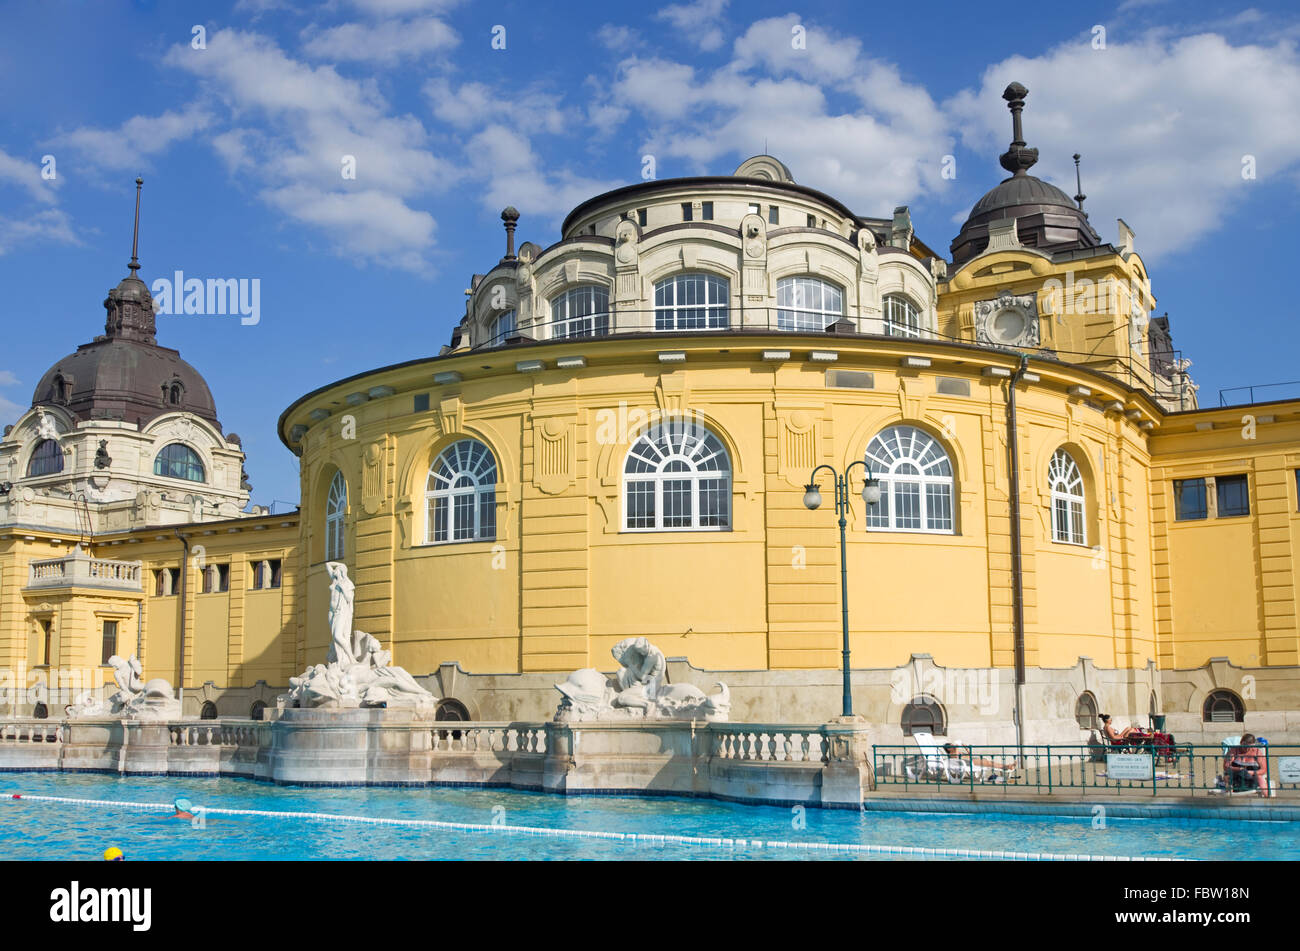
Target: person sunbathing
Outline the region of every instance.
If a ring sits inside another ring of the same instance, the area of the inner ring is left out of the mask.
[[[1110,715],[1100,713],[1099,717],[1102,722],[1102,732],[1113,744],[1127,744],[1129,735],[1143,735],[1141,730],[1133,726],[1126,727],[1121,731],[1112,725]]]
[[[1002,770],[1013,770],[1017,767],[1015,761],[1001,762],[982,757],[973,757],[972,751],[969,746],[960,746],[950,742],[944,744],[945,753],[951,758],[955,758],[979,766]]]
[[[1256,784],[1259,796],[1269,797],[1269,787],[1266,762],[1256,744],[1256,736],[1248,733],[1241,737],[1239,745],[1230,749],[1225,758],[1224,764],[1225,774],[1232,779],[1236,779],[1246,786]]]

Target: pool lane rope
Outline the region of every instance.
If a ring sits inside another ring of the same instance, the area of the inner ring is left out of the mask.
[[[585,839],[603,839],[653,845],[688,845],[738,849],[757,848],[949,858],[992,859],[1023,861],[1187,861],[1179,858],[1052,853],[1038,853],[992,850],[939,848],[865,844],[800,842],[793,841],[596,831],[485,823],[465,823],[431,820],[358,816],[317,812],[294,812],[198,806],[195,814],[262,817],[434,829],[470,833],[495,833]],[[156,811],[174,812],[175,804],[89,799],[12,793],[11,800]]]

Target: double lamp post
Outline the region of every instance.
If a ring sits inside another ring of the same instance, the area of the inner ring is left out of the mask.
[[[823,469],[829,470],[834,480],[835,504],[840,533],[841,570],[842,634],[842,676],[843,686],[842,715],[847,718],[853,716],[850,671],[850,641],[849,637],[846,538],[847,516],[849,509],[849,477],[855,466],[863,466],[865,477],[861,497],[869,508],[879,504],[881,497],[880,481],[872,476],[870,469],[864,461],[856,460],[848,465],[842,474],[826,463],[813,469],[803,499],[804,505],[810,510],[817,510],[821,504],[822,499],[817,480],[818,473]]]

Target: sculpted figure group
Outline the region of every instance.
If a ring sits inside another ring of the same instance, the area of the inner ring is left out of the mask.
[[[584,722],[598,720],[644,719],[690,719],[726,721],[729,715],[730,697],[727,685],[717,682],[718,692],[708,696],[692,684],[669,684],[665,682],[666,660],[662,651],[642,636],[619,641],[610,651],[621,667],[612,680],[593,668],[577,670],[556,688],[563,696],[555,715],[556,722]]]

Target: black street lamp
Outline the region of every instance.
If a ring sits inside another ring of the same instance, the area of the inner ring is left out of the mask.
[[[827,464],[820,465],[813,470],[803,498],[804,505],[810,510],[816,510],[821,504],[821,494],[816,480],[818,472],[825,468],[830,471],[835,481],[835,503],[840,533],[842,606],[842,667],[843,693],[842,708],[844,718],[853,716],[850,673],[850,649],[848,611],[846,536],[849,490],[849,476],[855,466],[862,466],[865,473],[862,497],[867,506],[872,507],[879,503],[881,496],[881,487],[878,479],[872,477],[869,466],[862,460],[856,460],[848,465],[843,474],[837,473],[833,467]]]

